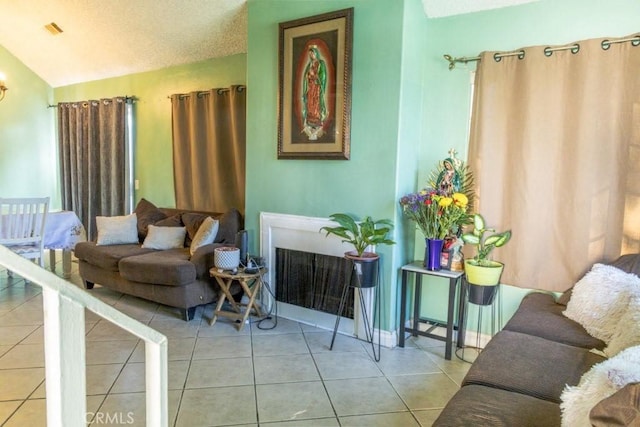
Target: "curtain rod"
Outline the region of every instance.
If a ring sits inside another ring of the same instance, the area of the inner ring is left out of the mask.
[[[121,98],[124,98],[125,102],[134,102],[138,99],[134,96],[130,96],[126,95],[125,96]],[[73,102],[62,102],[54,105],[50,104],[46,107],[49,108],[54,108],[58,107],[59,104],[64,103],[75,103]],[[76,103],[79,102],[88,102],[92,100],[87,100],[89,101],[75,101]],[[113,98],[117,98],[119,97],[115,97]],[[110,98],[106,98],[107,100]]]
[[[208,90],[206,91],[200,91],[196,92],[197,96],[199,97],[204,96],[209,94],[211,92]],[[218,94],[224,93],[230,91],[230,88],[221,88],[217,89],[212,90],[216,90]],[[238,91],[241,92],[246,89],[246,85],[237,85]],[[189,94],[179,94],[180,98],[181,99],[182,99],[191,95]],[[170,95],[166,97],[170,100],[172,95]]]
[[[464,64],[481,60],[481,56],[469,57],[453,57],[448,54],[443,55],[443,58],[449,62],[448,70],[453,70],[458,62]],[[631,42],[633,46],[640,46],[640,35],[636,35],[636,36],[613,40],[608,40],[606,39],[601,42],[601,48],[604,50],[608,50],[612,44],[628,42]],[[559,51],[570,50],[574,54],[578,53],[580,49],[580,45],[577,42],[569,45],[554,48],[550,47],[543,48],[544,53],[547,57],[551,56],[553,52]],[[524,49],[511,52],[497,53],[492,56],[497,63],[504,57],[517,56],[521,59],[523,59],[525,55]]]

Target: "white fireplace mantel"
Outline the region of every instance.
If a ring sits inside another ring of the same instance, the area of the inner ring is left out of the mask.
[[[338,224],[326,218],[312,217],[278,213],[260,212],[260,253],[268,267],[267,282],[275,295],[276,248],[295,250],[340,257],[344,256],[344,253],[354,249],[350,244],[342,242],[342,239],[334,235],[327,235],[319,230],[326,226],[337,226]],[[332,330],[335,323],[336,316],[334,315],[289,304],[277,302],[278,314],[280,316],[325,329]],[[365,338],[364,324],[359,305],[355,304],[354,311],[356,321],[344,317],[340,323],[340,333]],[[363,290],[368,312],[372,314],[375,288]],[[395,345],[395,335],[383,332],[382,345],[391,347]],[[265,302],[270,309],[274,301],[270,298]],[[356,293],[354,301],[359,301]]]
[[[348,251],[352,249],[348,244],[342,242],[340,238],[333,235],[326,236],[320,232],[320,228],[326,226],[336,226],[337,224],[326,218],[321,218],[275,213],[261,212],[260,217],[260,251],[268,270],[267,282],[271,288],[274,296],[276,292],[276,249],[280,248],[341,257]],[[330,314],[285,303],[277,302],[278,315],[287,318],[298,321],[325,329],[332,329],[335,321],[335,316]],[[340,325],[340,332],[352,335],[357,335],[357,327],[352,319],[344,318]],[[274,302],[274,298],[266,302],[270,309]]]

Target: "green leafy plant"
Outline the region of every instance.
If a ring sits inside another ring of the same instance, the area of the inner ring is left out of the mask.
[[[474,228],[472,232],[463,234],[462,239],[465,243],[476,247],[477,252],[473,260],[468,261],[475,265],[489,267],[493,265],[489,257],[490,254],[495,248],[503,246],[511,239],[511,230],[497,233],[495,229],[485,228],[485,221],[481,214],[474,214],[473,221]],[[493,234],[485,236],[488,231]]]
[[[335,213],[330,216],[331,221],[337,222],[340,226],[332,227],[326,226],[321,228],[320,231],[325,231],[327,236],[333,234],[343,239],[342,241],[353,245],[359,257],[361,257],[367,247],[371,245],[378,245],[383,244],[392,245],[396,243],[387,237],[388,233],[393,229],[393,223],[389,220],[380,220],[374,221],[369,215],[360,222],[350,215],[342,213]]]

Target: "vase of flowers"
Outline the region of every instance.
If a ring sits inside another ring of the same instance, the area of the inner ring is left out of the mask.
[[[425,259],[424,266],[430,270],[437,270],[441,269],[440,256],[444,239],[448,236],[457,234],[463,224],[467,223],[469,219],[467,212],[468,204],[468,199],[465,194],[456,192],[451,195],[445,195],[432,188],[427,188],[416,193],[412,193],[402,197],[400,201],[404,214],[416,223],[416,227],[425,235]]]
[[[441,257],[444,241],[444,239],[426,239],[425,251],[425,255],[423,265],[427,269],[433,271],[440,270],[442,266],[441,263]]]

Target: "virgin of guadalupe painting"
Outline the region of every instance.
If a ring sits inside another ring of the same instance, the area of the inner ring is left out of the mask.
[[[301,138],[305,142],[326,142],[326,136],[332,136],[333,132],[335,112],[335,70],[332,50],[324,40],[331,38],[329,33],[325,39],[314,38],[307,41],[299,54],[295,80],[295,89],[293,102],[296,121],[292,129],[293,133],[301,136],[297,138],[292,138],[292,143],[300,142]],[[294,41],[294,51],[296,41]]]
[[[280,24],[280,76],[278,132],[278,159],[349,159],[350,150],[351,64],[352,29],[353,8],[287,22]]]

